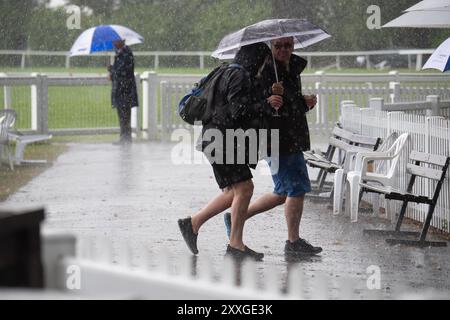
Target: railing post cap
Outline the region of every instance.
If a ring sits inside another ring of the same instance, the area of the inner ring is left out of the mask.
[[[141,77],[144,78],[148,78],[150,76],[156,75],[156,72],[154,71],[145,71],[143,72]]]
[[[440,98],[440,96],[438,95],[427,95],[426,99],[428,100],[426,101],[433,100],[439,100]]]

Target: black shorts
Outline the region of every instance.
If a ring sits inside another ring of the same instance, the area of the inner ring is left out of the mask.
[[[237,183],[243,182],[249,180],[253,178],[250,168],[246,165],[238,165],[216,164],[212,164],[213,169],[215,177],[220,189],[225,189]]]

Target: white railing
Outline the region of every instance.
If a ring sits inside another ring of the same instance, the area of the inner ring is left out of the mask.
[[[45,276],[47,288],[70,294],[75,298],[108,299],[192,300],[308,300],[398,299],[416,298],[429,299],[433,296],[444,298],[445,294],[431,290],[420,290],[419,294],[394,287],[389,293],[369,287],[370,280],[364,277],[332,277],[321,272],[305,273],[301,264],[294,264],[288,268],[288,273],[285,278],[268,265],[261,270],[254,262],[248,261],[237,263],[227,258],[218,266],[213,264],[211,258],[203,256],[172,255],[166,249],[158,253],[151,253],[146,249],[132,249],[129,243],[121,243],[118,249],[113,246],[111,239],[94,237],[79,239],[70,234],[45,232],[43,238],[43,251]]]
[[[313,66],[313,58],[328,57],[334,58],[336,68],[341,70],[341,58],[346,57],[356,57],[361,56],[365,57],[365,68],[370,69],[376,66],[369,60],[373,56],[407,56],[408,60],[408,68],[413,69],[412,57],[416,55],[416,62],[415,69],[420,72],[423,62],[423,56],[432,54],[435,49],[413,49],[411,50],[390,50],[368,51],[336,52],[298,52],[298,54],[308,59],[308,67],[310,70]],[[174,52],[172,51],[137,51],[133,54],[138,57],[152,57],[154,60],[154,68],[158,69],[160,65],[160,57],[198,57],[200,70],[205,68],[205,58],[210,58],[212,52],[198,51],[187,52],[183,51]],[[21,56],[21,68],[25,69],[27,58],[34,56],[57,57],[61,57],[65,59],[65,67],[70,69],[71,63],[71,58],[69,52],[61,51],[47,51],[25,50],[0,50],[0,56]],[[109,53],[99,53],[94,56],[100,56],[109,57],[112,61],[114,57],[114,52]]]
[[[62,134],[84,134],[118,132],[117,119],[111,110],[110,93],[110,84],[105,75],[76,75],[72,76],[60,74],[47,76],[39,74],[30,76],[2,74],[0,78],[0,87],[3,87],[3,107],[17,109],[17,100],[22,101],[29,94],[26,88],[15,94],[14,87],[31,87],[30,99],[19,113],[19,118],[27,116],[27,122],[22,129],[43,133]],[[341,114],[340,105],[342,101],[351,100],[360,106],[371,107],[371,99],[378,97],[383,98],[383,105],[380,110],[389,110],[384,108],[397,108],[392,110],[411,110],[410,112],[423,113],[423,109],[430,109],[433,115],[449,116],[450,111],[449,102],[439,100],[450,96],[449,80],[448,76],[430,75],[410,79],[408,75],[393,73],[382,75],[340,75],[320,73],[302,76],[304,94],[317,94],[319,99],[317,108],[308,115],[312,134],[327,134],[334,126]],[[184,96],[202,76],[198,75],[171,75],[146,72],[136,77],[143,85],[138,87],[142,93],[141,108],[133,110],[133,127],[136,132],[141,132],[150,139],[170,140],[171,133],[174,129],[186,127],[176,114],[178,101]],[[428,99],[428,102],[411,102],[412,98]],[[429,95],[440,93],[439,97]],[[404,79],[408,82],[397,82]]]
[[[348,103],[342,106],[342,114],[341,123],[343,127],[358,133],[367,134],[376,137],[386,138],[393,132],[410,134],[410,139],[402,155],[400,163],[399,174],[397,177],[397,186],[401,189],[406,190],[408,182],[408,177],[406,173],[406,165],[408,161],[408,156],[412,150],[446,156],[450,156],[450,120],[441,117],[431,116],[395,111],[384,111],[379,109],[365,108],[360,108],[353,104]],[[448,175],[441,192],[438,204],[435,210],[431,226],[443,231],[450,232],[450,180]],[[427,211],[427,206],[423,205],[410,204],[406,216],[420,222],[424,222]],[[434,190],[435,184],[427,181],[420,180],[414,188],[413,192],[431,197]],[[395,207],[396,212],[400,211],[397,203]]]
[[[249,261],[237,263],[226,257],[218,270],[211,262],[210,257],[183,255],[172,255],[166,250],[156,253],[151,253],[145,248],[131,250],[129,244],[123,243],[118,247],[113,247],[111,239],[93,237],[78,239],[73,235],[57,232],[45,232],[43,238],[43,253],[46,284],[47,288],[75,294],[79,297],[126,299],[175,300],[286,300],[317,299],[361,299],[355,293],[356,288],[360,289],[366,287],[366,279],[339,279],[328,277],[320,272],[313,276],[305,274],[300,266],[291,269],[286,284],[273,269],[267,266],[262,281],[258,274],[256,263]],[[370,290],[366,288],[368,297],[381,299],[381,290]]]
[[[340,75],[326,74],[321,71],[316,74],[302,76],[303,93],[308,94],[317,94],[319,99],[317,108],[308,115],[310,129],[313,134],[326,134],[330,132],[340,117],[340,102],[347,100],[351,100],[362,106],[369,107],[371,99],[375,97],[382,97],[386,101],[392,102],[409,101],[412,89],[409,87],[402,91],[401,83],[392,81],[402,79],[403,76],[396,73],[384,75],[363,76],[359,75]],[[166,118],[164,136],[166,137],[171,128],[177,128],[179,124],[179,120],[175,118],[174,123],[170,120],[174,114],[180,97],[190,90],[193,85],[200,77],[195,78],[191,76],[183,78],[179,77],[172,79],[168,76],[165,76],[164,82],[161,86],[162,91],[161,100],[161,105],[166,112],[165,117]],[[438,89],[431,86],[427,86],[420,92],[425,95],[428,89],[431,95],[439,91],[445,97],[450,95],[450,89],[443,86],[448,83],[448,75],[444,78],[440,75],[428,77],[429,76],[415,77],[415,82],[445,83]],[[413,81],[409,77],[408,75],[407,81]]]

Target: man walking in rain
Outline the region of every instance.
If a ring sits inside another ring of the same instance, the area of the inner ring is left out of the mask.
[[[300,237],[300,223],[302,219],[305,195],[311,191],[311,187],[303,152],[310,150],[310,137],[306,114],[310,110],[315,107],[318,99],[314,96],[302,96],[300,73],[305,69],[307,64],[306,60],[293,54],[295,40],[291,37],[277,39],[272,41],[272,53],[274,58],[267,61],[261,73],[260,81],[261,91],[275,110],[273,116],[268,119],[270,129],[278,129],[280,134],[280,147],[276,170],[273,169],[273,157],[271,165],[275,189],[272,193],[265,194],[250,205],[246,219],[270,210],[281,205],[285,204],[285,214],[288,230],[288,239],[285,244],[285,254],[291,256],[313,255],[321,252],[322,248],[314,246]],[[226,213],[224,219],[228,231],[232,225],[230,214]],[[276,83],[276,71],[277,71],[280,83]]]
[[[126,46],[124,40],[113,41],[113,43],[116,49],[116,54],[114,64],[108,68],[110,73],[110,79],[112,82],[112,105],[117,110],[120,128],[120,140],[114,144],[130,144],[132,141],[131,114],[132,108],[139,106],[137,90],[134,71],[134,57],[130,48]]]
[[[270,115],[271,109],[270,105],[263,100],[257,101],[253,89],[253,80],[270,52],[268,46],[263,43],[244,46],[237,54],[233,64],[241,66],[240,68],[229,67],[220,79],[216,88],[216,93],[213,104],[215,109],[213,119],[203,126],[203,138],[210,132],[220,132],[224,138],[228,129],[236,130],[241,129],[246,130],[251,128],[251,122],[267,111]],[[197,238],[200,228],[210,219],[231,207],[231,219],[233,223],[231,230],[230,240],[226,254],[238,259],[248,258],[259,261],[263,259],[264,254],[253,251],[244,244],[243,237],[245,218],[254,188],[250,167],[250,163],[239,164],[235,161],[232,165],[227,161],[215,162],[210,160],[216,180],[222,192],[216,197],[203,209],[199,211],[191,217],[178,221],[182,235],[192,253],[198,254],[197,243]],[[232,145],[224,144],[223,149],[223,159],[227,159],[227,153],[232,149],[236,150],[246,146],[238,145],[233,140]],[[205,151],[213,141],[208,141],[204,138],[203,149],[208,159],[212,158]]]

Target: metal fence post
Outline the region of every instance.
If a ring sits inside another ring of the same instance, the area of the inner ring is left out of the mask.
[[[38,129],[38,119],[37,121],[38,109],[40,108],[41,102],[41,98],[39,94],[41,90],[37,88],[41,86],[40,75],[36,73],[32,73],[31,76],[35,78],[34,83],[35,81],[35,85],[31,85],[31,129],[35,131],[39,130]]]
[[[158,123],[157,124],[158,90],[158,75],[154,72],[145,72],[142,76],[143,80],[142,84],[143,96],[143,106],[142,110],[143,114],[143,127],[144,137],[150,140],[156,140],[158,131],[157,129]]]
[[[168,87],[169,83],[165,81],[160,82],[161,108],[161,140],[166,142],[170,140],[169,133],[170,135],[170,107],[169,102],[170,100],[168,94]]]
[[[31,104],[32,108],[31,113],[31,129],[35,131],[40,134],[47,134],[49,130],[48,129],[48,79],[46,75],[42,74],[32,74],[32,76],[36,77],[36,84],[31,86],[31,96],[32,100]]]
[[[147,92],[149,96],[148,97],[149,104],[148,115],[148,123],[149,127],[148,130],[149,140],[157,140],[158,128],[158,87],[159,89],[158,80],[158,75],[154,72],[149,72],[148,83],[149,87]]]
[[[426,116],[439,116],[441,115],[440,102],[440,96],[436,95],[430,95],[426,97],[426,101],[429,102],[431,102],[431,109],[427,110],[426,114],[428,115]]]
[[[159,55],[157,54],[155,54],[154,68],[156,71],[159,67]]]
[[[138,135],[141,130],[142,126],[141,125],[142,121],[141,123],[142,116],[141,118],[142,111],[140,107],[136,108],[133,108],[132,111],[131,125],[132,129],[135,133],[135,135]],[[138,95],[138,102],[140,105],[141,99],[141,92],[142,92],[140,84],[141,80],[140,74],[136,74],[135,77]]]
[[[380,111],[383,111],[384,105],[384,99],[382,98],[371,98],[369,102],[369,108]]]
[[[66,56],[66,60],[65,67],[67,69],[69,69],[71,65],[70,64],[70,56],[68,56],[70,55]]]
[[[202,54],[200,54],[200,69],[203,69],[201,70],[205,69],[205,65],[204,61],[205,63],[204,55]]]
[[[149,96],[150,96],[149,91],[149,72],[144,72],[141,77],[142,81],[142,122],[143,138],[148,139],[149,137],[148,131],[149,129],[149,116],[148,118],[150,105]]]
[[[416,61],[416,71],[420,71],[422,70],[423,58],[423,54],[417,54]]]
[[[4,89],[4,109],[12,109],[12,88],[8,86],[5,86]]]
[[[318,72],[314,73],[320,77],[320,81],[315,83],[315,90],[316,88],[318,94],[317,99],[318,99],[317,104],[316,113],[317,111],[317,116],[316,123],[320,129],[320,130],[324,130],[327,126],[326,122],[325,124],[326,119],[327,105],[328,105],[327,100],[324,93],[323,86],[324,86],[325,72],[323,71],[316,71]]]
[[[26,54],[24,53],[23,52],[21,59],[21,69],[25,69],[25,64],[26,56],[25,58]]]
[[[391,103],[401,102],[401,84],[398,82],[390,82],[389,86],[391,91],[390,98],[391,96]]]
[[[41,105],[37,110],[38,127],[37,130],[39,134],[48,134],[49,130],[48,107],[49,100],[48,95],[49,95],[48,90],[48,79],[47,75],[43,74],[40,77],[40,86],[38,86],[38,96],[40,96]]]

